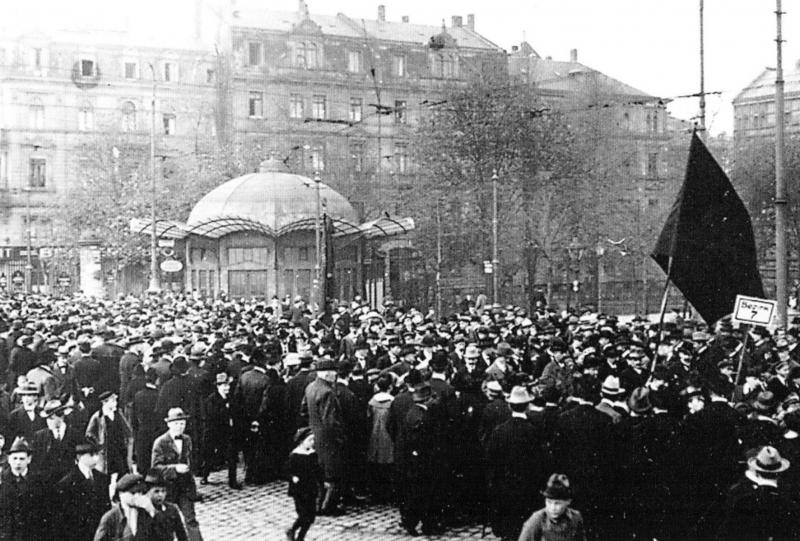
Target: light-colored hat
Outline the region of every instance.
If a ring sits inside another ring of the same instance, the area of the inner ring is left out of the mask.
[[[752,470],[768,473],[779,473],[788,469],[790,465],[790,461],[781,457],[777,449],[771,446],[764,446],[755,457],[748,459],[748,467]]]
[[[617,396],[626,392],[620,386],[620,381],[618,377],[612,375],[608,375],[605,379],[602,384],[601,389],[601,393],[612,396]]]
[[[165,423],[169,423],[174,421],[189,420],[189,415],[185,414],[183,408],[177,407],[168,409],[168,416],[164,419]]]
[[[532,398],[524,386],[516,386],[512,388],[512,389],[507,401],[510,404],[523,404],[531,402]]]

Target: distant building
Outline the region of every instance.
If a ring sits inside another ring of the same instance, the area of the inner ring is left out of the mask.
[[[74,276],[75,261],[68,261],[62,249],[71,233],[54,220],[54,207],[64,204],[69,191],[82,181],[87,153],[97,152],[97,141],[112,136],[117,137],[132,148],[120,148],[119,152],[136,151],[148,157],[153,95],[155,91],[155,135],[158,155],[172,155],[207,149],[215,144],[214,114],[216,95],[215,56],[191,45],[157,46],[131,39],[125,32],[92,32],[63,31],[38,34],[4,35],[0,40],[0,273],[8,277],[25,267],[30,234],[33,270],[31,278],[34,289],[40,284],[54,284],[56,272]]]
[[[586,232],[591,238],[583,239],[584,252],[577,278],[583,286],[579,298],[582,303],[604,305],[607,310],[656,311],[662,288],[660,284],[663,274],[648,256],[683,179],[691,126],[670,116],[666,108],[668,100],[651,95],[579,62],[577,50],[571,50],[569,61],[558,61],[542,57],[525,41],[519,46],[513,47],[508,59],[512,81],[533,86],[545,101],[566,114],[574,126],[580,126],[580,137],[594,155],[593,172],[606,197],[598,197],[598,204],[606,205],[606,218],[599,221],[595,232]],[[571,297],[566,283],[556,293],[563,299]],[[613,307],[603,300],[614,299]]]

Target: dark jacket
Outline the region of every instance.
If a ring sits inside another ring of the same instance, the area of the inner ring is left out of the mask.
[[[302,424],[300,417],[300,411],[306,388],[314,378],[308,369],[303,369],[288,380],[286,388],[287,410],[287,419],[290,426],[289,431],[292,432]]]
[[[165,428],[163,418],[156,410],[159,392],[156,388],[146,387],[134,395],[131,423],[134,437],[134,454],[138,468],[149,467],[153,443],[156,438]]]
[[[35,432],[46,427],[46,421],[40,415],[41,410],[37,407],[32,421],[23,408],[21,407],[15,409],[9,414],[8,429],[6,436],[6,441],[11,442],[18,437],[22,437],[31,442]],[[10,447],[10,442],[6,444]]]
[[[326,479],[333,480],[341,479],[344,473],[345,457],[346,450],[345,445],[346,438],[344,413],[335,392],[334,385],[317,377],[307,388],[303,404],[303,409],[308,412],[308,425],[314,433],[316,450],[321,468]]]
[[[60,441],[56,440],[49,428],[41,429],[35,432],[31,443],[33,454],[31,465],[31,469],[50,484],[55,484],[73,468],[75,463],[75,448],[77,444],[82,442],[84,438],[83,431],[66,422],[64,436]]]
[[[110,480],[109,476],[97,470],[92,471],[93,480],[89,481],[75,464],[56,485],[57,502],[56,506],[60,522],[64,526],[59,529],[62,539],[69,541],[84,541],[92,539],[102,516],[111,507],[108,491]]]
[[[29,471],[24,480],[17,481],[8,467],[0,475],[0,541],[43,541],[48,538],[44,535],[47,524],[46,519],[48,515],[46,508],[46,485],[42,479]]]

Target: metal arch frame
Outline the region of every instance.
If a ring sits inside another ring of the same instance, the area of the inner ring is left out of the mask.
[[[184,230],[187,234],[191,234],[214,239],[218,239],[228,234],[245,231],[254,231],[259,232],[273,239],[277,237],[273,229],[265,224],[251,219],[231,216],[229,217],[219,217],[190,226],[184,226]],[[221,233],[217,234],[219,230],[225,230]]]

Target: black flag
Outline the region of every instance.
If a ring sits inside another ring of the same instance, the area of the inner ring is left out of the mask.
[[[764,297],[761,279],[757,265],[755,244],[750,217],[729,179],[697,135],[693,132],[684,182],[651,256],[709,325],[733,311],[736,294]]]
[[[324,290],[324,302],[325,300],[324,310],[327,315],[331,309],[331,303],[336,297],[335,275],[334,272],[335,267],[334,244],[333,236],[334,228],[332,219],[326,214],[323,215],[324,223],[324,246],[325,250],[324,257]]]

